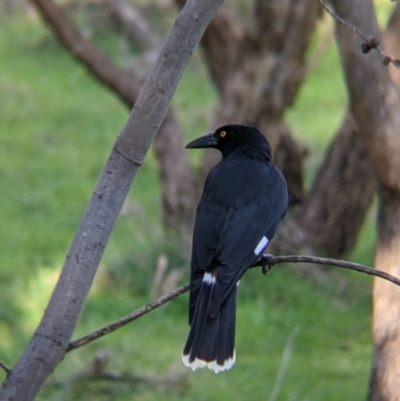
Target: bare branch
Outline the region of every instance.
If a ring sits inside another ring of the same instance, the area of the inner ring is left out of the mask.
[[[362,43],[361,48],[363,53],[368,53],[372,50],[376,50],[380,54],[383,56],[383,64],[387,66],[391,63],[395,67],[400,69],[400,59],[393,59],[384,52],[380,47],[380,43],[378,39],[374,37],[369,38],[361,31],[357,28],[346,21],[327,7],[323,0],[318,0],[322,7],[331,17],[344,26],[352,31],[365,41]]]
[[[370,275],[376,276],[400,286],[400,279],[387,273],[359,264],[347,261],[313,256],[294,255],[270,257],[256,261],[251,267],[258,267],[266,265],[271,265],[291,262],[294,263],[307,263],[334,266],[357,271]],[[189,284],[186,284],[131,313],[113,323],[87,335],[77,340],[70,342],[67,348],[66,352],[68,352],[85,345],[110,333],[133,321],[159,307],[180,296],[189,290]]]
[[[0,368],[4,370],[8,376],[11,372],[11,368],[10,370],[6,365],[1,362],[0,363]]]
[[[391,282],[396,285],[400,286],[400,278],[398,278],[385,272],[369,267],[359,264],[342,260],[333,259],[329,258],[323,258],[314,256],[292,255],[288,255],[286,256],[280,256],[268,258],[267,264],[272,265],[282,263],[309,263],[323,265],[334,266],[352,270],[375,276]],[[261,260],[254,263],[253,267],[263,266],[263,261]]]
[[[165,295],[129,314],[120,319],[115,322],[96,331],[77,340],[70,342],[67,348],[66,353],[89,343],[114,331],[159,307],[168,302],[187,292],[189,288],[189,283]]]

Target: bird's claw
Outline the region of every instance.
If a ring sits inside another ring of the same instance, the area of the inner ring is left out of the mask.
[[[275,257],[271,254],[264,254],[261,256],[262,272],[264,275],[268,274],[274,265],[273,263],[269,263],[269,259],[270,260]]]

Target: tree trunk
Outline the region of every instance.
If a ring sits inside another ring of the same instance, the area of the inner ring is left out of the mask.
[[[373,316],[373,335],[374,347],[369,394],[368,401],[398,401],[400,392],[400,291],[388,282],[375,278],[373,292],[374,305]],[[378,241],[375,259],[375,267],[400,278],[400,198],[399,191],[393,191],[383,186],[379,191],[380,201],[380,207],[378,219]]]
[[[364,143],[359,133],[359,128],[349,112],[342,127],[333,142],[317,175],[302,212],[301,223],[306,233],[306,241],[310,243],[315,247],[325,252],[330,256],[338,258],[349,253],[353,249],[360,229],[370,205],[376,188],[376,183],[371,163],[366,153]]]
[[[190,226],[193,220],[195,201],[194,203],[195,193],[193,175],[187,159],[183,149],[183,143],[181,130],[177,127],[175,118],[172,116],[173,110],[170,108],[163,122],[162,129],[162,134],[157,135],[153,145],[154,149],[159,165],[160,180],[162,185],[162,219],[165,228],[169,230],[182,230],[184,234]]]
[[[366,55],[361,54],[362,39],[337,22],[336,33],[348,87],[352,114],[357,122],[378,181],[379,210],[378,229],[378,237],[375,261],[375,267],[396,276],[400,276],[400,160],[399,156],[400,152],[400,94],[390,78],[387,68],[383,66],[382,56],[373,51]],[[374,348],[369,401],[397,401],[400,393],[400,365],[399,361],[400,349],[400,292],[397,287],[385,284],[382,280],[375,278],[373,296],[374,307],[373,314],[373,334]],[[380,33],[377,25],[372,3],[368,0],[331,0],[338,15],[360,30],[368,37],[380,40]]]
[[[303,183],[303,175],[304,171],[303,164],[304,160],[308,153],[307,148],[298,143],[290,134],[289,130],[285,130],[286,126],[282,124],[282,131],[280,139],[274,153],[274,164],[281,170],[285,177],[287,182],[289,195],[289,204],[291,205],[305,202]]]

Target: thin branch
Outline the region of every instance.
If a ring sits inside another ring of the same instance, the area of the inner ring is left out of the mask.
[[[0,363],[0,368],[4,370],[6,372],[7,376],[11,373],[11,369],[9,369],[6,365],[1,362]]]
[[[334,266],[357,271],[370,275],[376,276],[391,282],[396,285],[400,286],[400,279],[394,276],[382,271],[359,264],[342,260],[333,259],[329,258],[324,258],[313,256],[291,255],[283,256],[272,257],[267,259],[267,265],[272,265],[282,263],[308,263],[332,266]],[[262,266],[263,262],[261,260],[256,262],[250,267],[255,267]]]
[[[380,54],[383,56],[383,64],[387,66],[388,64],[392,63],[396,68],[400,68],[400,59],[393,59],[389,56],[379,47],[380,43],[378,39],[373,37],[374,38],[368,38],[357,28],[352,25],[328,8],[326,4],[322,0],[318,0],[324,10],[334,19],[344,26],[352,31],[365,41],[361,46],[362,52],[366,54],[372,50],[376,50]]]
[[[251,267],[258,267],[268,265],[272,265],[291,262],[292,263],[307,263],[334,266],[352,270],[379,277],[400,286],[400,279],[387,273],[359,264],[346,261],[327,258],[323,258],[314,256],[289,255],[287,256],[268,257],[256,261]],[[133,321],[159,307],[183,294],[189,290],[189,284],[186,284],[131,313],[113,323],[87,335],[69,343],[66,352],[68,352],[85,345],[112,332]]]
[[[138,318],[144,315],[188,291],[189,287],[189,283],[165,295],[129,314],[120,319],[115,322],[96,331],[77,340],[70,342],[67,348],[66,353],[80,347],[112,332]]]

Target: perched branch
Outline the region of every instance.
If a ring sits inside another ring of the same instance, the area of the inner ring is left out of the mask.
[[[376,276],[400,286],[400,279],[387,273],[359,264],[346,261],[312,256],[290,255],[284,256],[271,257],[260,259],[254,263],[251,267],[258,267],[266,265],[272,265],[291,262],[294,263],[309,263],[323,265],[335,266],[360,272],[367,274]],[[113,323],[79,339],[69,343],[66,352],[68,352],[87,344],[110,333],[159,307],[183,294],[189,290],[189,284],[186,284],[131,313]]]
[[[87,344],[107,334],[112,332],[138,318],[161,306],[166,303],[188,291],[190,285],[186,284],[163,296],[150,303],[127,315],[113,323],[98,330],[77,340],[70,342],[67,348],[66,352],[68,352]]]
[[[378,277],[391,282],[396,285],[400,286],[400,278],[398,278],[382,271],[359,264],[342,260],[333,259],[329,258],[324,258],[313,256],[291,255],[283,256],[272,257],[267,259],[267,265],[272,265],[282,263],[309,263],[322,265],[335,266],[360,272]],[[254,263],[251,267],[257,267],[263,265],[263,261],[261,260]]]
[[[389,56],[379,47],[380,43],[378,39],[374,37],[368,38],[357,28],[346,21],[327,7],[323,0],[318,0],[324,10],[338,22],[355,33],[365,41],[362,43],[361,48],[363,53],[368,53],[372,50],[376,50],[380,54],[383,56],[383,64],[387,66],[391,63],[397,68],[400,68],[400,59],[393,59]]]

